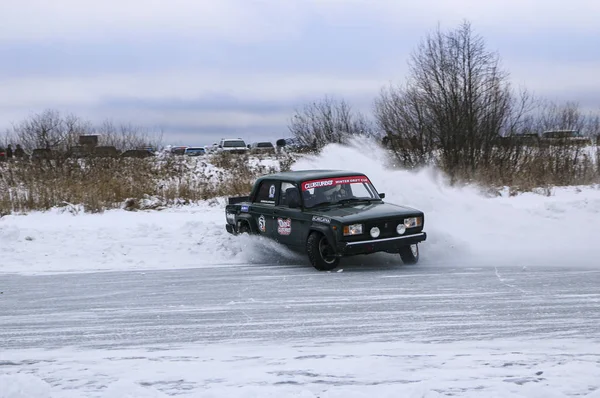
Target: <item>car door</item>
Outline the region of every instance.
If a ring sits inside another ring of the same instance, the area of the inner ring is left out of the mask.
[[[300,192],[296,184],[289,182],[281,182],[277,204],[274,209],[273,213],[274,223],[274,230],[275,239],[282,244],[294,246],[299,246],[303,244],[302,239],[302,229],[306,227],[306,222],[302,218]],[[290,207],[290,202],[294,197],[299,207]]]
[[[279,187],[279,182],[272,180],[265,180],[260,183],[256,196],[252,199],[251,214],[254,219],[258,234],[271,238],[274,238],[276,234],[276,230],[274,216],[275,207],[278,199]]]

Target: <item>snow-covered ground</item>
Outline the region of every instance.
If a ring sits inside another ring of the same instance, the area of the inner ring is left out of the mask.
[[[349,258],[341,264],[340,272],[320,273],[310,267],[306,259],[262,238],[232,237],[224,230],[224,199],[159,211],[109,211],[102,214],[84,214],[72,209],[0,217],[0,397],[159,397],[171,395],[197,397],[436,397],[440,396],[531,397],[600,396],[600,190],[598,186],[555,188],[550,194],[486,197],[475,187],[450,189],[431,169],[415,173],[385,170],[382,152],[362,142],[357,148],[328,147],[319,157],[300,160],[293,169],[324,168],[351,169],[367,173],[388,202],[407,204],[425,211],[428,240],[423,244],[419,266],[401,266],[397,256],[377,255]]]

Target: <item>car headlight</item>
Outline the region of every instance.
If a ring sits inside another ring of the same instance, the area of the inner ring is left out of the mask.
[[[348,225],[343,227],[343,235],[345,236],[354,235],[358,235],[363,233],[363,225],[361,224],[355,224],[351,225]]]
[[[407,228],[412,228],[422,226],[422,217],[410,217],[412,218],[408,218],[404,219],[404,226]]]
[[[401,235],[405,233],[406,231],[406,226],[403,224],[398,224],[396,230],[399,235]]]
[[[377,227],[373,227],[372,229],[371,227],[370,233],[371,237],[375,238],[379,237],[380,233],[380,229]]]

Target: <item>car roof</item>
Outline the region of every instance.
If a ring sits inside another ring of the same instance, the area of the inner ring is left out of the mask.
[[[363,176],[366,174],[347,170],[340,170],[320,169],[316,170],[300,170],[296,171],[282,172],[261,176],[258,180],[272,179],[279,180],[284,180],[299,183],[303,181],[320,179],[359,175]]]

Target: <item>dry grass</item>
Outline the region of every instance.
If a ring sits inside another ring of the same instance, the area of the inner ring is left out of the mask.
[[[180,156],[161,158],[112,158],[60,159],[49,161],[13,161],[0,163],[0,214],[38,210],[46,210],[58,206],[83,205],[87,212],[100,212],[107,209],[126,207],[133,209],[138,208],[139,201],[150,198],[163,205],[182,204],[224,196],[247,195],[257,176],[278,171],[273,167],[265,167],[247,156],[219,155],[210,158],[211,164],[204,158],[189,158]]]
[[[257,176],[279,171],[287,171],[300,155],[277,155],[277,162],[271,162],[272,166],[261,165],[259,156],[220,154],[208,157],[190,158],[179,156],[160,158],[105,158],[44,160],[35,162],[25,161],[0,162],[0,216],[16,212],[43,210],[62,206],[83,205],[86,212],[98,212],[115,208],[160,208],[164,206],[191,203],[218,197],[248,195]],[[581,185],[600,183],[600,148],[592,149],[566,145],[540,147],[528,146],[497,147],[489,153],[489,163],[494,166],[465,170],[453,170],[452,179],[454,183],[476,183],[492,189],[508,186],[514,192],[524,192],[556,186]]]
[[[481,167],[473,171],[462,173],[462,179],[471,179],[485,186],[507,186],[516,191],[527,192],[542,187],[580,185],[586,185],[600,182],[600,171],[598,161],[600,157],[600,150],[580,147],[575,145],[559,145],[546,147],[516,147],[509,150],[496,148],[491,155],[490,167]]]

